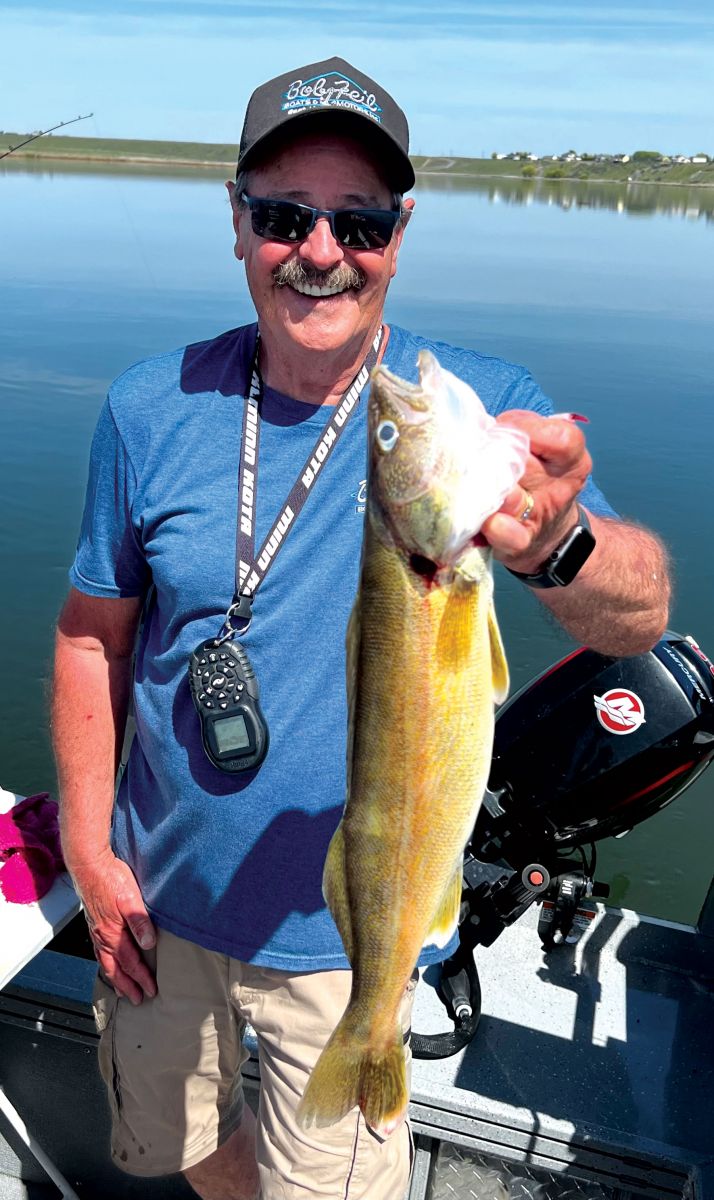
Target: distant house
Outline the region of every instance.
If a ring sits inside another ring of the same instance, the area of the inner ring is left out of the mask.
[[[626,154],[620,155],[612,155],[612,162],[617,163],[622,163],[624,164],[630,162],[630,155]]]
[[[708,163],[709,159],[707,155],[700,154],[702,155],[696,155],[691,158],[691,162],[694,164],[703,164]]]
[[[693,161],[689,157],[682,155],[678,155],[673,158],[673,162],[680,164],[688,164]]]

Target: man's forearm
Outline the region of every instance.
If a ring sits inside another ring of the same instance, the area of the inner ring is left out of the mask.
[[[667,557],[663,545],[649,531],[628,523],[589,515],[597,543],[596,548],[578,576],[568,587],[539,592],[539,597],[568,632],[577,640],[605,654],[634,655],[650,649],[666,628],[671,590]]]
[[[52,712],[52,729],[60,792],[60,815],[63,850],[68,869],[72,872],[92,863],[108,850],[116,771],[124,732],[131,682],[131,656],[108,657],[102,646],[82,645],[60,633],[57,637]]]

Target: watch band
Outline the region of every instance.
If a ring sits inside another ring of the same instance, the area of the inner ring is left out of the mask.
[[[535,589],[544,589],[556,587],[565,587],[573,581],[595,547],[596,543],[586,511],[578,504],[578,522],[544,561],[536,573],[522,573],[506,568],[509,572],[522,582]]]

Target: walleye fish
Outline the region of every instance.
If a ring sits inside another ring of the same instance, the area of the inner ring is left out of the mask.
[[[351,997],[344,1014],[314,1068],[297,1112],[303,1127],[332,1125],[358,1104],[369,1127],[385,1138],[403,1122],[408,1102],[403,1037],[398,1015],[405,988],[425,942],[446,945],[457,925],[461,901],[463,849],[474,824],[489,772],[496,702],[504,700],[508,686],[507,664],[493,608],[489,549],[472,543],[485,518],[496,510],[523,471],[528,450],[527,435],[494,423],[471,388],[443,369],[429,352],[419,354],[419,385],[404,382],[380,366],[373,372],[369,405],[370,460],[360,582],[347,633],[347,680],[349,716],[346,807],[327,855],[322,888],[353,969]]]

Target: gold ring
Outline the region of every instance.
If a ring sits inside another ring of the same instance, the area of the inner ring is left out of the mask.
[[[523,489],[526,501],[525,506],[518,519],[519,521],[524,522],[528,520],[533,510],[535,502],[533,496],[527,489]]]

